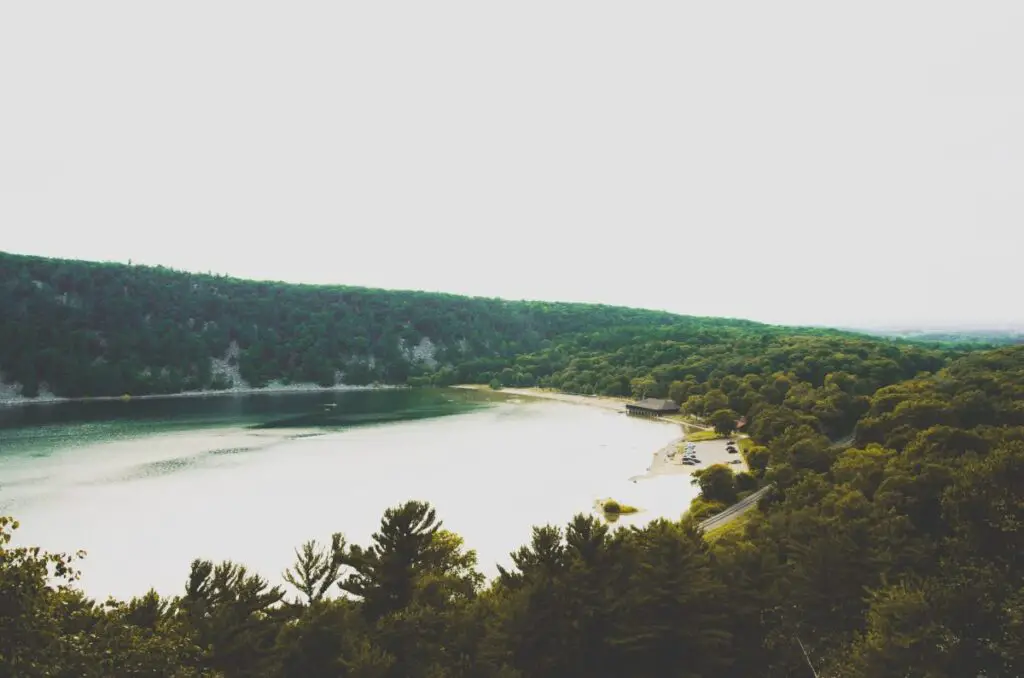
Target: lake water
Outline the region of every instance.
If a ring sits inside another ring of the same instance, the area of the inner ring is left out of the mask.
[[[493,577],[497,563],[510,564],[509,553],[530,540],[532,525],[564,524],[577,512],[592,512],[595,499],[610,496],[646,510],[619,522],[636,525],[660,516],[678,518],[697,493],[684,475],[629,482],[646,469],[654,452],[679,434],[676,426],[630,418],[620,413],[579,405],[439,389],[408,390],[245,395],[0,407],[0,514],[14,515],[22,524],[15,541],[60,551],[87,550],[82,585],[89,595],[127,597],[155,588],[166,595],[182,593],[192,558],[240,561],[277,584],[301,542],[341,531],[351,543],[367,544],[386,508],[414,498],[432,502],[446,527],[460,534],[479,555],[481,571]]]

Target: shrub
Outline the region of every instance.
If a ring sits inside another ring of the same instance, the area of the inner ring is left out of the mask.
[[[725,503],[717,501],[710,501],[700,496],[692,501],[689,511],[689,514],[694,520],[699,521],[703,520],[723,511],[727,506]]]
[[[750,446],[743,449],[743,455],[748,467],[756,477],[763,477],[769,464],[770,454],[768,448],[761,446]]]
[[[723,436],[712,430],[706,431],[696,431],[687,433],[685,440],[695,442],[720,439],[725,436]]]
[[[602,508],[605,513],[618,514],[629,514],[639,512],[637,508],[629,505],[623,504],[613,499],[608,499],[602,503]]]
[[[706,468],[695,471],[692,475],[692,483],[699,485],[703,497],[708,500],[730,504],[736,502],[737,489],[736,480],[732,470],[724,464],[715,464]]]
[[[748,472],[741,472],[736,474],[735,479],[736,487],[739,492],[749,492],[757,489],[758,482],[755,476]]]

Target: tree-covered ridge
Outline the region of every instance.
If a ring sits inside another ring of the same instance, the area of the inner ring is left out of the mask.
[[[831,444],[808,417],[756,437],[754,473],[776,488],[744,525],[711,542],[696,529],[693,517],[612,531],[592,517],[578,516],[565,527],[537,527],[530,543],[512,554],[513,565],[488,584],[481,581],[473,554],[424,502],[410,502],[387,512],[369,546],[350,545],[337,534],[327,544],[306,543],[285,578],[300,592],[296,598],[236,564],[195,561],[181,596],[170,600],[153,594],[124,603],[93,604],[74,588],[46,584],[45,568],[66,572],[71,560],[10,547],[0,524],[0,676],[352,676],[388,678],[638,677],[778,678],[813,674],[830,678],[1009,678],[1024,675],[1024,433],[1019,404],[1024,384],[1024,347],[967,356],[939,371],[874,393],[856,430],[882,437],[844,450]],[[948,402],[972,391],[943,422],[916,415],[944,394]],[[701,476],[701,488],[711,493],[713,483]],[[869,424],[897,412],[896,421]]]
[[[857,425],[857,438],[859,443],[880,443],[895,449],[904,449],[917,430],[934,426],[947,426],[968,430],[979,430],[994,426],[1024,426],[1024,348],[1016,347],[977,353],[956,362],[932,377],[911,380],[879,390],[871,399],[869,412]]]
[[[539,352],[517,357],[510,366],[492,374],[505,385],[539,385],[576,393],[642,397],[672,398],[683,407],[684,412],[707,418],[726,410],[735,419],[744,416],[757,436],[766,441],[791,424],[803,420],[832,438],[849,434],[858,418],[868,409],[870,396],[880,387],[939,369],[964,351],[928,345],[875,339],[828,330],[799,330],[781,327],[732,325],[692,327],[679,323],[638,332],[630,328],[573,336]],[[479,369],[478,362],[466,365],[467,372]]]
[[[227,369],[216,370],[215,360],[221,360],[254,387],[272,380],[333,385],[340,377],[346,384],[404,383],[411,377],[483,357],[508,360],[516,354],[537,350],[567,334],[626,326],[655,326],[679,319],[668,313],[597,305],[507,301],[442,294],[248,281],[147,267],[59,260],[0,253],[0,368],[7,382],[20,382],[25,396],[34,396],[42,383],[57,395],[70,397],[174,392],[228,386]]]
[[[741,543],[761,563],[765,552],[795,580],[779,627],[803,638],[827,670],[820,675],[853,676],[1018,676],[1024,671],[1024,561],[1024,424],[1018,402],[1024,388],[1024,347],[971,355],[932,375],[880,390],[857,427],[858,446],[838,453],[809,427],[792,427],[770,444],[771,464],[765,475],[777,484],[776,503],[748,526]],[[936,417],[941,401],[946,415]]]
[[[749,321],[680,316],[663,312],[588,304],[518,302],[431,293],[249,281],[156,268],[0,254],[0,373],[4,382],[21,384],[22,395],[32,397],[44,386],[56,395],[70,397],[165,393],[266,383],[437,384],[498,381],[507,385],[544,385],[575,392],[623,395],[638,391],[683,399],[722,389],[740,414],[751,414],[763,384],[747,384],[733,394],[733,378],[785,376],[821,388],[827,376],[836,373],[853,396],[869,395],[876,387],[941,367],[954,351],[824,329],[775,327]],[[853,423],[847,415],[839,428]]]

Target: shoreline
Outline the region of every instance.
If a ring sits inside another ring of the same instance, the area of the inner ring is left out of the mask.
[[[236,387],[219,390],[210,389],[162,394],[152,394],[120,396],[62,397],[49,395],[33,398],[19,396],[0,399],[0,407],[11,407],[80,402],[99,402],[188,398],[197,398],[240,395],[362,391],[393,390],[411,388],[404,385],[374,384],[368,385],[352,385],[340,384],[328,387],[324,387],[313,384],[293,384],[289,385],[270,385],[263,387]]]
[[[551,390],[540,389],[535,387],[523,388],[514,387],[497,390],[492,390],[489,386],[480,384],[462,384],[449,387],[455,389],[486,392],[496,394],[505,394],[515,396],[550,400],[601,408],[626,413],[625,404],[632,401],[631,399],[606,396],[589,396],[569,394]]]
[[[742,459],[741,455],[729,455],[725,448],[725,439],[696,442],[698,453],[702,460],[700,464],[690,465],[682,464],[682,455],[676,453],[678,447],[686,441],[686,427],[706,429],[706,427],[683,422],[665,417],[640,418],[655,423],[678,425],[682,434],[654,452],[650,464],[645,472],[627,478],[632,482],[667,476],[690,476],[695,471],[704,469],[715,464],[727,464],[737,472],[747,470],[745,463],[730,466],[728,462],[734,459]],[[606,396],[588,396],[569,394],[536,388],[505,388],[495,391],[486,385],[465,384],[453,386],[452,388],[501,394],[518,397],[533,398],[601,408],[626,414],[625,404],[633,400]],[[669,452],[676,454],[669,458]]]

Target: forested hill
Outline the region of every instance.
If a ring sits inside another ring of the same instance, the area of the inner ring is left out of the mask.
[[[506,385],[549,385],[571,391],[625,395],[638,391],[667,395],[673,381],[704,383],[724,375],[770,374],[795,364],[799,378],[821,387],[826,374],[842,371],[866,375],[856,394],[940,367],[952,353],[829,330],[782,328],[746,321],[689,317],[648,310],[581,304],[507,301],[442,294],[249,281],[148,267],[0,254],[0,380],[32,398],[43,389],[64,397],[135,395],[285,383],[350,384],[441,384],[496,380]],[[673,394],[690,397],[693,387]]]
[[[651,311],[593,305],[508,301],[440,294],[248,281],[148,267],[49,259],[0,253],[0,368],[7,383],[19,382],[25,396],[34,396],[42,384],[57,395],[70,397],[173,392],[238,385],[238,377],[255,387],[271,381],[364,384],[375,382],[402,384],[414,377],[482,358],[500,362],[517,354],[539,349],[567,334],[628,326],[651,326],[688,321],[698,328],[704,321]],[[753,323],[731,322],[738,327]]]

